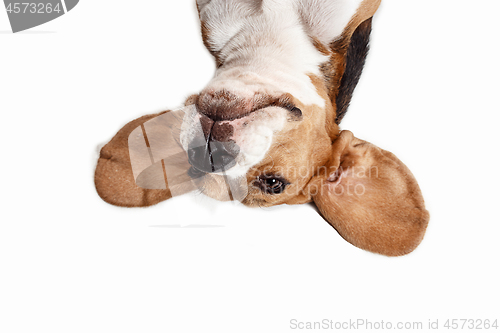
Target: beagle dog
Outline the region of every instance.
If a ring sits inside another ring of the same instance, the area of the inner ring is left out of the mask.
[[[127,123],[101,151],[95,174],[95,184],[99,195],[108,203],[128,207],[148,206],[195,189],[218,200],[239,200],[247,206],[268,206],[314,202],[322,215],[347,241],[362,249],[389,256],[407,255],[418,246],[424,235],[429,219],[418,184],[408,168],[393,154],[355,137],[351,132],[339,129],[339,125],[346,112],[366,59],[372,19],[381,0],[197,0],[203,42],[216,61],[216,75],[200,93],[188,98],[183,109],[145,116]]]

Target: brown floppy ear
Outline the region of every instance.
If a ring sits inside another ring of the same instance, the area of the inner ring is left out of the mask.
[[[389,256],[397,256],[410,253],[418,246],[423,238],[429,219],[429,214],[424,205],[424,201],[417,182],[409,170],[396,156],[365,141],[355,138],[351,132],[343,130],[332,146],[332,156],[324,173],[313,178],[309,186],[309,190],[314,201],[323,216],[347,241],[360,248],[373,252]]]
[[[105,201],[116,206],[131,207],[140,207],[151,206],[172,197],[169,189],[145,189],[137,186],[135,182],[130,159],[128,142],[130,133],[146,122],[160,115],[165,114],[167,111],[156,114],[143,116],[126,124],[113,138],[112,140],[101,149],[96,169],[94,178],[96,189],[100,197]]]

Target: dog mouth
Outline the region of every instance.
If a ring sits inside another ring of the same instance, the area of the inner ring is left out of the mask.
[[[206,173],[223,173],[232,168],[237,164],[236,159],[239,153],[239,148],[234,142],[222,142],[208,139],[202,146],[194,145],[190,145],[188,149],[188,160],[192,170],[191,174]]]
[[[232,201],[236,200],[242,202],[247,196],[249,191],[246,177],[236,176],[231,176],[226,173],[223,167],[221,172],[217,172],[217,167],[214,165],[218,162],[216,157],[211,163],[206,165],[210,170],[214,170],[216,171],[201,170],[192,164],[187,171],[187,176],[191,179],[193,184],[197,189],[199,191],[205,195],[214,199],[224,201]]]
[[[250,100],[223,91],[212,93],[203,93],[199,95],[195,103],[187,109],[181,127],[180,140],[185,152],[190,166],[188,175],[194,179],[210,174],[233,177],[244,177],[251,168],[263,160],[271,147],[275,133],[283,129],[287,122],[298,120],[301,116],[301,111],[291,105],[291,97],[280,95],[276,97],[268,97],[257,94]]]

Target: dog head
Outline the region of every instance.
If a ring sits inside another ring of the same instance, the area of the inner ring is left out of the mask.
[[[325,165],[333,138],[337,136],[338,126],[332,122],[329,130],[325,125],[328,116],[334,117],[331,103],[325,98],[323,107],[313,104],[306,105],[290,93],[282,92],[265,92],[261,88],[256,92],[248,93],[245,98],[243,93],[236,94],[234,90],[205,91],[196,97],[194,105],[186,113],[180,137],[183,147],[188,153],[192,174],[203,173],[207,175],[201,179],[211,182],[213,178],[223,174],[229,178],[243,177],[248,191],[243,203],[252,206],[266,206],[287,203],[297,203],[297,194],[302,190],[318,168]],[[218,187],[201,185],[202,191],[209,196],[219,199],[220,191]]]
[[[195,172],[220,174],[223,170],[228,177],[246,176],[251,189],[244,202],[249,205],[269,205],[305,202],[308,198],[296,197],[316,172],[326,164],[329,148],[339,133],[338,125],[353,92],[340,88],[356,85],[359,73],[346,73],[347,58],[351,67],[360,72],[364,62],[371,25],[371,19],[380,1],[298,1],[278,6],[270,1],[198,1],[204,43],[215,58],[218,67],[215,77],[202,92],[193,99],[194,107],[187,109],[181,134],[181,141]],[[217,198],[218,190],[212,191],[209,186],[202,186],[206,194]]]
[[[102,151],[96,174],[96,184],[99,193],[106,201],[123,206],[146,206],[195,189],[221,201],[237,199],[250,206],[267,206],[314,202],[324,217],[346,240],[363,249],[387,255],[401,255],[411,252],[422,240],[429,218],[418,186],[411,172],[392,154],[357,138],[349,131],[340,131],[339,124],[346,111],[364,63],[371,26],[371,18],[380,4],[379,0],[350,1],[300,0],[279,7],[272,1],[213,0],[198,2],[203,41],[216,60],[217,70],[214,78],[203,91],[187,100],[185,108],[179,112],[139,119],[126,126]],[[124,161],[118,165],[116,156]],[[123,142],[129,134],[129,143]],[[108,177],[112,168],[114,177]]]

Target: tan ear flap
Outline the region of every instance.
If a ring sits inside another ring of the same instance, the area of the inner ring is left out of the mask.
[[[369,251],[389,256],[397,256],[410,253],[418,246],[423,238],[429,219],[429,214],[424,206],[424,201],[417,182],[409,170],[396,156],[369,143],[355,138],[351,132],[343,130],[332,146],[332,157],[324,173],[313,178],[309,186],[309,190],[313,199],[324,218],[349,242],[358,247]]]
[[[128,123],[114,136],[112,140],[101,149],[95,173],[95,183],[96,189],[100,197],[105,201],[114,205],[128,207],[141,207],[150,206],[170,198],[171,194],[169,189],[145,189],[137,186],[135,182],[130,159],[128,142],[130,133],[146,122],[166,112],[144,116]]]

